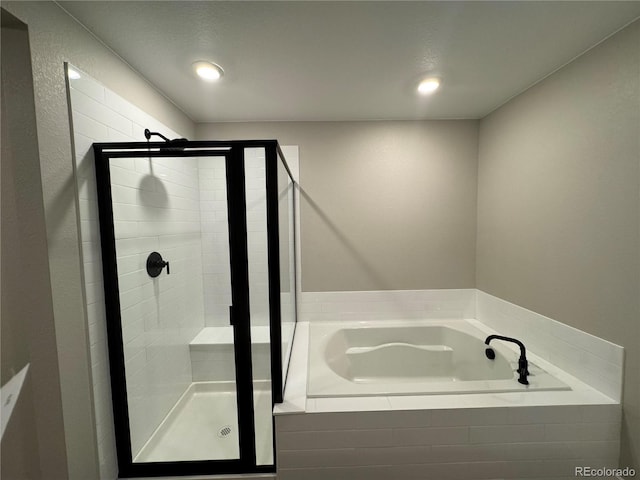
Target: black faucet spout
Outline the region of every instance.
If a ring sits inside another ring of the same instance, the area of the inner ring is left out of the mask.
[[[517,372],[519,375],[518,382],[524,385],[528,385],[529,383],[526,377],[529,375],[528,366],[528,362],[526,356],[526,349],[524,344],[520,341],[514,338],[498,335],[489,335],[485,340],[485,344],[489,345],[491,341],[495,339],[514,343],[518,345],[520,349],[520,357],[518,363],[518,367]],[[491,358],[488,354],[486,355]]]

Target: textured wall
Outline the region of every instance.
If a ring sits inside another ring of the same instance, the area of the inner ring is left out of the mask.
[[[622,345],[626,348],[622,464],[639,466],[640,457],[640,206],[638,199],[640,172],[640,21],[630,26],[482,120],[480,128],[478,218],[477,288],[580,329]]]
[[[73,170],[70,124],[63,62],[68,61],[101,80],[116,92],[144,108],[160,120],[186,136],[192,136],[193,124],[187,117],[126,64],[92,36],[52,2],[2,2],[4,7],[29,27],[40,160],[57,346],[60,371],[69,478],[83,480],[98,477],[98,466],[93,409],[90,374],[89,347],[80,255],[77,200]]]
[[[196,133],[198,139],[254,139],[277,138],[281,144],[300,145],[302,291],[470,288],[475,284],[475,246],[477,147],[478,121],[438,121],[408,122],[331,122],[231,124],[199,124]]]
[[[18,397],[14,396],[15,406],[4,431],[8,404],[2,404],[3,435],[0,454],[2,458],[0,477],[8,479],[64,479],[68,475],[65,447],[64,428],[51,289],[47,257],[47,246],[37,141],[35,110],[28,33],[26,26],[3,10],[1,42],[2,46],[1,158],[1,268],[1,372],[0,385],[4,385],[28,364],[29,369]]]

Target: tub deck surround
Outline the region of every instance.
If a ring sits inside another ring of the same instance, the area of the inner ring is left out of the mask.
[[[565,480],[573,477],[576,466],[618,467],[621,407],[619,402],[559,368],[527,349],[528,358],[571,388],[570,390],[501,392],[427,395],[391,395],[313,398],[306,395],[309,366],[308,352],[309,334],[325,322],[298,322],[283,404],[274,408],[277,442],[278,480],[339,479],[360,480],[419,479],[432,478],[470,480],[491,479],[528,479]],[[497,333],[479,320],[471,319],[464,321],[484,335]],[[497,347],[503,355],[518,355],[517,347],[505,344]],[[528,348],[527,339],[516,335]],[[347,322],[334,322],[346,329]]]
[[[620,401],[622,392],[623,366],[623,348],[617,345],[516,305],[475,289],[445,289],[441,290],[342,292],[302,292],[299,296],[299,320],[313,323],[326,321],[422,320],[437,319],[468,319],[489,327],[491,334],[497,332],[520,340],[539,357],[569,373],[616,401]]]
[[[529,356],[529,386],[517,383],[518,354],[503,344],[491,345],[497,356],[493,361],[486,358],[484,340],[487,336],[484,331],[464,320],[430,320],[424,321],[321,322],[312,324],[309,345],[309,361],[308,398],[321,397],[432,394],[553,390],[569,390],[569,386],[548,373],[533,354]]]

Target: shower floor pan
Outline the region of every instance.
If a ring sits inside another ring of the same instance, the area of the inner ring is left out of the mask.
[[[239,459],[237,412],[235,385],[224,382],[194,382],[188,388],[134,459],[135,463],[174,461],[216,460]],[[256,452],[258,465],[273,465],[271,392],[267,384],[266,388],[254,390],[254,407],[256,415]]]

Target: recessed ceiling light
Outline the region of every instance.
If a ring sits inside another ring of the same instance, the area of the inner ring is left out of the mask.
[[[199,61],[192,64],[197,75],[203,79],[211,82],[216,81],[221,78],[224,72],[222,68],[218,65],[205,61]]]
[[[431,94],[432,93],[439,88],[440,84],[440,80],[437,78],[432,77],[422,80],[418,86],[418,92],[423,95]]]
[[[69,78],[74,80],[76,79],[80,79],[81,77],[80,73],[73,69],[69,68],[68,69],[68,74]]]

